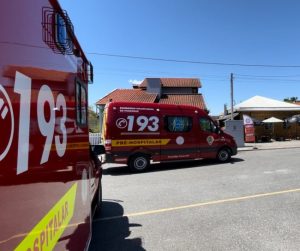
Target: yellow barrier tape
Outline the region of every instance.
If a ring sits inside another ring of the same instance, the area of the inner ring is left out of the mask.
[[[64,196],[59,200],[47,214],[31,231],[17,247],[14,251],[33,251],[38,250],[49,251],[53,249],[57,243],[70,221],[73,216],[74,212],[75,201],[77,188],[77,183],[72,186]]]
[[[112,146],[114,147],[118,147],[135,146],[148,146],[165,145],[169,143],[170,139],[133,139],[131,140],[112,140]]]

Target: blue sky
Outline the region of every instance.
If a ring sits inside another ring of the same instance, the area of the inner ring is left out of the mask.
[[[234,73],[234,100],[236,104],[255,95],[259,95],[280,100],[293,96],[300,97],[300,1],[296,0],[162,0],[92,0],[84,1],[60,0],[61,7],[67,11],[75,28],[75,33],[88,57],[94,65],[94,84],[90,85],[89,102],[93,104],[108,93],[117,88],[132,88],[132,82],[140,81],[147,77],[188,77],[199,78],[203,86],[200,91],[204,96],[207,107],[213,115],[222,113],[224,104],[230,105],[230,73]],[[213,64],[168,62],[96,55],[91,53],[120,55],[216,63],[253,65],[294,66],[299,67],[259,67],[228,65],[217,65]]]

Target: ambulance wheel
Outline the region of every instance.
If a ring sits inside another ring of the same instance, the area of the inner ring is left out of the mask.
[[[142,172],[148,169],[150,164],[150,160],[148,155],[142,154],[136,154],[132,156],[129,161],[129,169],[130,167],[131,171],[138,172]]]
[[[218,162],[223,162],[221,163],[227,162],[229,161],[231,157],[230,150],[227,148],[224,148],[220,149],[217,155],[217,158]]]

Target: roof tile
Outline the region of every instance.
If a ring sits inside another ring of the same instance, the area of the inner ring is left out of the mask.
[[[198,107],[201,109],[206,109],[206,106],[202,95],[200,94],[191,94],[183,95],[175,94],[173,95],[164,95],[159,101],[159,103],[166,104],[171,104],[190,105]]]
[[[140,89],[116,89],[95,103],[99,105],[104,105],[111,101],[118,101],[137,102],[147,102],[154,103],[156,99],[157,95],[155,94],[148,93]]]
[[[199,79],[193,78],[157,78],[160,79],[160,80],[162,87],[194,87],[199,88],[201,87],[201,83]],[[141,84],[139,86],[140,88],[144,88],[147,87],[147,83],[149,78],[145,78]]]

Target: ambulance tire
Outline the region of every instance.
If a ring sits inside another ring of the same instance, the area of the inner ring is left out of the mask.
[[[217,161],[221,163],[223,163],[228,162],[231,158],[231,154],[230,149],[229,149],[225,147],[223,148],[222,148],[218,151],[217,156]]]
[[[150,160],[149,155],[144,154],[140,153],[138,154],[136,154],[130,157],[129,164],[130,165],[128,165],[131,171],[136,172],[143,172],[149,168],[150,164]]]

